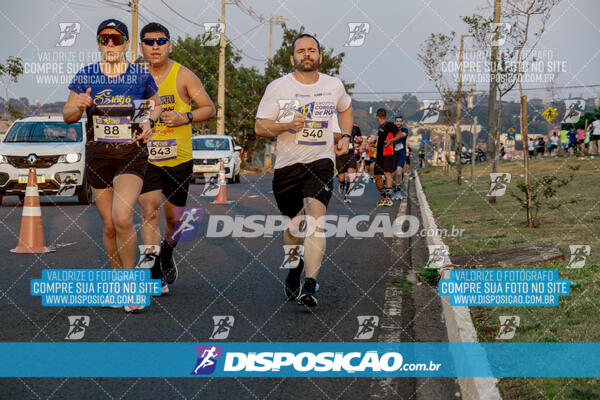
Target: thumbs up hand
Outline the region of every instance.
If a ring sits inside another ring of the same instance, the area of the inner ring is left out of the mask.
[[[91,88],[88,88],[85,93],[82,93],[78,94],[78,96],[76,100],[76,105],[81,111],[85,111],[86,108],[92,105],[91,90]]]

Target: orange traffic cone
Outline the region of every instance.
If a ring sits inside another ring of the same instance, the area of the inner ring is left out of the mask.
[[[42,221],[39,195],[37,183],[37,174],[35,168],[29,168],[28,181],[25,196],[18,244],[16,248],[9,251],[16,253],[45,253],[53,251],[49,249],[45,246],[45,242]]]
[[[219,172],[217,185],[219,186],[219,190],[212,204],[230,204],[230,201],[228,201],[227,190],[227,184],[225,174],[225,169],[223,159],[220,163],[220,168]]]

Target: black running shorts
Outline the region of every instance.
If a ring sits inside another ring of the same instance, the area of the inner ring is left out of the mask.
[[[87,180],[90,186],[97,189],[103,189],[112,187],[113,180],[116,176],[124,174],[133,174],[138,176],[144,181],[148,163],[148,152],[137,152],[130,158],[125,159],[119,158],[110,158],[94,156],[90,157],[86,157],[86,174]]]
[[[384,172],[394,172],[396,168],[396,159],[395,155],[388,155],[381,157],[377,157],[375,162],[374,175],[383,175]]]
[[[354,157],[354,153],[349,153],[339,156],[336,157],[336,167],[339,174],[346,173],[349,168],[356,169],[357,165],[356,158]]]
[[[274,170],[273,191],[278,207],[282,214],[292,218],[299,214],[303,208],[303,198],[315,198],[327,206],[332,195],[333,186],[334,168],[332,160],[327,158],[318,160],[305,164],[299,163]]]
[[[166,199],[174,205],[182,208],[186,205],[190,183],[193,172],[193,160],[189,161],[172,167],[165,167],[159,166],[149,163],[147,169],[143,187],[141,193],[144,193],[156,190],[161,190]]]

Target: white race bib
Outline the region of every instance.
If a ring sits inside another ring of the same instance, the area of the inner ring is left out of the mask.
[[[120,143],[133,142],[133,135],[132,131],[131,118],[127,116],[121,116],[115,117],[94,115],[93,123],[94,121],[94,140],[99,142]]]
[[[397,142],[394,147],[394,151],[399,151],[405,148],[404,147],[404,146],[402,142]]]
[[[328,121],[319,121],[305,120],[303,129],[296,133],[296,144],[303,145],[327,145],[328,125]]]
[[[166,140],[152,140],[148,143],[149,161],[153,162],[162,161],[173,159],[177,157],[177,143],[176,139],[170,139]]]

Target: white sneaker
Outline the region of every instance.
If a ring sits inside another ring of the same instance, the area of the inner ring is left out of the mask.
[[[129,313],[137,313],[142,311],[145,307],[146,306],[124,306],[124,310]]]

